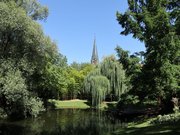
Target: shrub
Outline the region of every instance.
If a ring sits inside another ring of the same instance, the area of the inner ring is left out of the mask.
[[[121,97],[119,102],[120,102],[126,105],[133,105],[139,103],[139,99],[138,96],[130,95],[129,96],[127,92],[125,95],[124,93]]]
[[[13,64],[9,62],[5,62],[0,65],[0,106],[7,115],[14,118],[25,117],[30,116],[28,115],[36,117],[43,109],[42,101],[38,98],[37,97],[33,97],[31,93],[27,90],[26,81],[22,76],[22,75],[21,71],[17,68],[14,68]]]
[[[154,99],[148,98],[150,97],[145,97],[143,101],[142,102],[143,105],[148,106],[157,106],[158,105],[158,101]]]
[[[172,123],[174,123],[178,121],[180,121],[180,113],[173,113],[175,114],[162,115],[158,115],[157,118],[151,121],[151,124],[164,124],[169,123],[167,124]]]
[[[7,117],[7,116],[3,109],[1,107],[0,110],[0,118],[4,118]]]
[[[180,112],[179,111],[179,102],[178,101],[179,99],[175,97],[173,97],[171,101],[172,101],[174,106],[173,111],[176,113]]]
[[[30,97],[24,100],[26,101],[24,102],[26,113],[24,114],[29,115],[35,117],[37,117],[40,112],[43,111],[44,111],[43,102],[39,99],[41,98],[35,97]]]

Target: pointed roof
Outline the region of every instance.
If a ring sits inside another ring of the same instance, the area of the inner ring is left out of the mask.
[[[99,63],[98,53],[96,43],[96,39],[94,39],[93,50],[91,60],[91,64],[95,64],[95,65]]]

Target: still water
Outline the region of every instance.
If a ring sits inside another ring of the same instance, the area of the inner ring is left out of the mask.
[[[30,118],[25,120],[17,121],[10,121],[8,120],[0,121],[0,134],[5,135],[112,135],[114,131],[122,127],[126,126],[126,124],[122,123],[120,120],[116,119],[109,114],[100,111],[90,110],[67,109],[66,109],[61,110],[49,111],[44,113],[39,117],[34,119]]]

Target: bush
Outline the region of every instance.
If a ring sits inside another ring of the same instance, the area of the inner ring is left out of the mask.
[[[119,102],[123,103],[125,105],[133,105],[139,103],[139,99],[138,96],[130,95],[129,96],[127,92],[125,95],[124,93],[121,97]]]
[[[22,74],[20,70],[16,68],[14,68],[13,64],[9,62],[5,62],[0,65],[0,106],[7,115],[13,118],[26,117],[30,115],[36,117],[43,109],[42,101],[38,98],[37,97],[33,97],[31,93],[27,90],[27,87],[25,81],[26,81],[22,76]]]
[[[0,118],[4,118],[7,117],[7,116],[3,109],[1,107],[0,110]]]
[[[162,115],[158,115],[157,118],[151,121],[151,124],[164,124],[169,123],[167,124],[172,123],[174,123],[178,121],[180,121],[180,113],[173,113],[175,114]]]
[[[179,99],[175,97],[173,97],[171,101],[172,101],[174,106],[173,111],[176,113],[180,112],[179,111],[179,102],[178,101]]]
[[[24,103],[26,112],[25,114],[28,115],[35,117],[37,117],[40,112],[43,111],[44,111],[43,102],[39,99],[41,98],[35,97],[29,97],[27,100],[26,98]]]
[[[148,106],[158,106],[158,101],[157,100],[146,97],[145,97],[143,101],[142,102],[143,105]]]

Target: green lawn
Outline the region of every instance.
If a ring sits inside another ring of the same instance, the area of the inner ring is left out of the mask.
[[[50,98],[49,103],[53,106],[54,106],[55,109],[60,109],[73,108],[82,109],[86,109],[90,108],[90,105],[87,100],[81,100],[77,99],[73,100],[62,100],[64,101],[51,99]],[[100,105],[99,109],[110,109],[115,108],[117,102],[104,102]]]
[[[180,122],[173,123],[169,124],[159,125],[153,125],[149,124],[150,122],[150,120],[148,120],[148,121],[140,123],[132,124],[132,122],[129,126],[128,124],[128,128],[124,128],[117,130],[119,131],[114,132],[114,134],[112,135],[179,135],[180,133]]]
[[[129,123],[127,128],[121,128],[112,134],[115,135],[176,135],[180,134],[180,122],[175,123],[171,124],[157,125],[151,125],[150,122],[153,119],[149,119],[144,122],[133,123]],[[49,100],[49,101],[53,106],[54,104],[55,109],[75,108],[78,109],[87,109],[91,107],[88,104],[87,100],[81,100],[77,99],[75,100],[66,100],[62,101],[56,100]],[[116,104],[116,102],[103,102],[100,108],[114,108]]]
[[[87,104],[87,100],[81,100],[75,99],[77,100],[66,100],[62,101],[58,100],[49,100],[49,102],[53,104],[55,109],[60,109],[71,108],[86,109],[90,108],[91,107]]]

